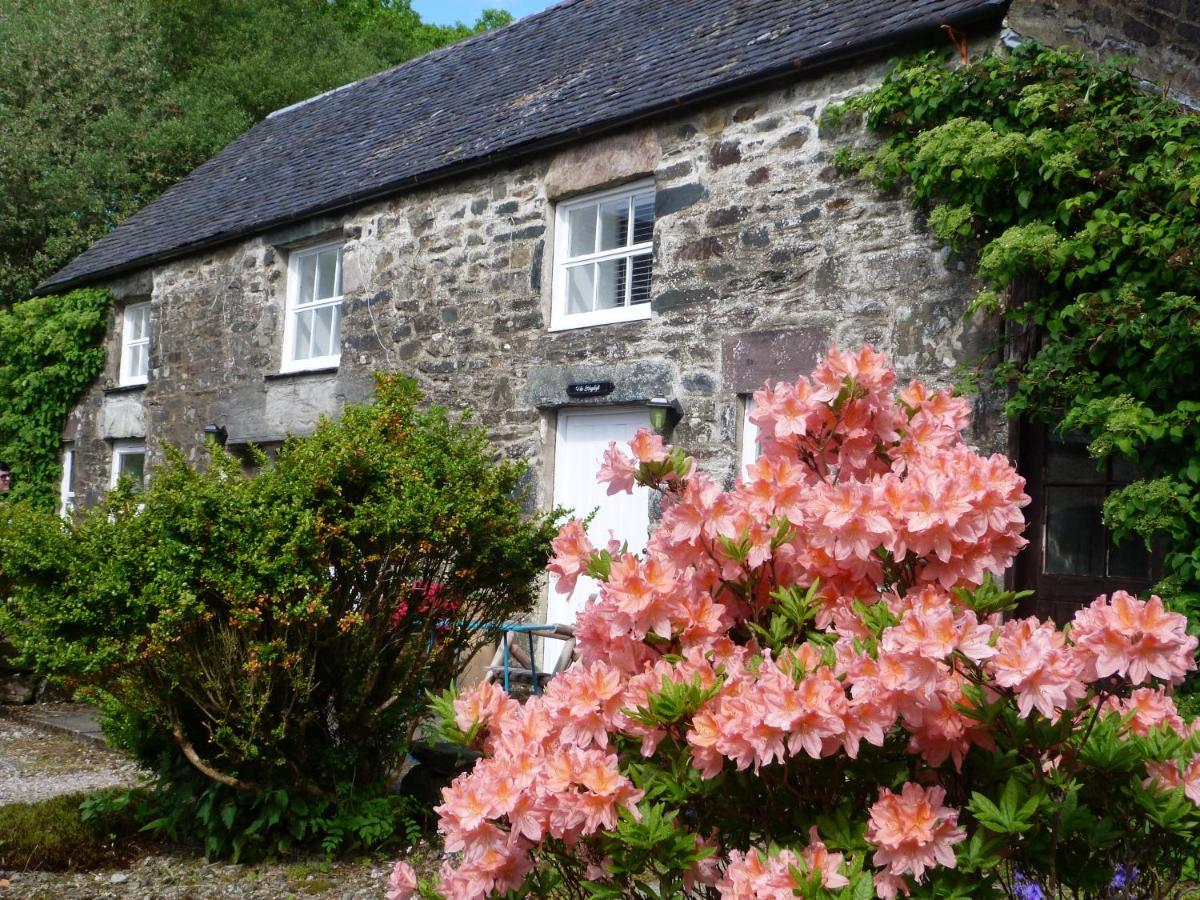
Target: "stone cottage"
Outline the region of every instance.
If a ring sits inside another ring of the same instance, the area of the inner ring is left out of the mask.
[[[199,459],[206,433],[236,452],[253,443],[267,450],[369,393],[376,369],[409,373],[435,402],[474,409],[504,453],[529,461],[538,503],[600,510],[592,529],[643,544],[650,513],[645,495],[607,497],[593,479],[601,449],[653,423],[728,482],[754,449],[746,405],[762,381],[807,372],[827,345],[871,342],[891,355],[903,375],[945,384],[993,340],[964,322],[972,280],[937,244],[906,200],[842,178],[830,166],[833,144],[866,136],[830,133],[818,123],[825,106],[879,82],[894,54],[946,43],[946,24],[965,34],[973,51],[996,44],[1007,2],[992,0],[567,0],[538,14],[274,113],[40,286],[44,294],[86,284],[107,285],[114,295],[107,370],[71,413],[64,435],[63,505],[91,504],[123,474],[144,480],[168,443]],[[980,402],[974,439],[989,450],[1009,448],[1009,428],[992,403]],[[570,621],[585,588],[542,611],[552,621]]]

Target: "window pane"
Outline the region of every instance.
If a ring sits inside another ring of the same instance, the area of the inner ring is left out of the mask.
[[[314,298],[314,292],[317,257],[313,254],[302,256],[299,262],[299,278],[298,303],[307,304],[312,302]]]
[[[148,372],[148,345],[143,343],[129,348],[130,356],[130,374],[135,377],[145,377]]]
[[[118,464],[118,476],[131,478],[134,483],[135,489],[140,490],[144,482],[145,457],[144,452],[124,452],[119,455]]]
[[[338,295],[338,287],[336,280],[338,265],[339,248],[335,247],[320,251],[317,255],[317,291],[315,299],[327,299]]]
[[[335,306],[331,307],[333,315],[332,320],[331,339],[329,352],[331,356],[340,352],[340,330],[341,308],[340,304]]]
[[[130,330],[129,341],[143,340],[148,336],[149,304],[140,304],[130,308],[129,322],[130,326]]]
[[[1147,477],[1147,472],[1135,463],[1129,461],[1122,457],[1114,455],[1110,460],[1112,480],[1121,483],[1129,483]]]
[[[1047,450],[1046,481],[1071,481],[1093,483],[1104,482],[1104,474],[1100,465],[1088,455],[1085,436],[1077,432],[1073,432],[1063,437],[1051,433]]]
[[[1128,536],[1120,545],[1114,543],[1109,549],[1109,575],[1113,577],[1151,580],[1151,558],[1142,541],[1137,536]]]
[[[568,217],[569,256],[574,257],[595,252],[596,246],[596,207],[593,203],[569,211]]]
[[[602,202],[600,206],[600,250],[607,250],[619,248],[627,245],[629,236],[629,217],[630,199],[626,197]]]
[[[654,220],[654,197],[653,193],[634,197],[634,211],[633,244],[642,243],[652,241]]]
[[[650,290],[651,286],[652,254],[645,254],[632,258],[632,279],[630,303],[637,304],[649,302],[651,298]]]
[[[333,321],[335,306],[326,306],[313,311],[313,332],[312,357],[328,356],[332,353]]]
[[[594,283],[594,264],[589,264],[573,267],[567,270],[568,293],[567,302],[567,314],[573,314],[591,312],[593,307]]]
[[[1046,491],[1046,514],[1044,568],[1045,574],[1104,576],[1104,531],[1101,518],[1101,511],[1105,494],[1104,487],[1049,487]]]
[[[613,259],[598,263],[599,279],[596,301],[596,309],[610,309],[624,306],[626,302],[626,282],[628,266],[628,258]]]
[[[296,312],[295,327],[295,334],[293,359],[298,360],[308,359],[313,355],[311,349],[314,311]]]

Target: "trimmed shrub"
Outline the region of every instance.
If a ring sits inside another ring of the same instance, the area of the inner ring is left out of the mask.
[[[347,409],[340,421],[323,421],[311,437],[289,439],[273,462],[258,454],[259,475],[246,476],[237,460],[214,446],[202,472],[171,449],[143,494],[122,486],[97,508],[66,524],[20,503],[0,529],[0,574],[12,585],[5,620],[19,650],[45,673],[101,699],[112,739],[159,772],[158,790],[166,805],[156,827],[202,834],[209,855],[276,849],[310,838],[321,822],[381,791],[419,723],[425,691],[444,689],[476,650],[495,637],[489,627],[529,610],[553,532],[553,516],[525,513],[521,463],[497,461],[482,430],[437,408],[421,411],[419,392],[409,380],[380,375],[375,402]]]

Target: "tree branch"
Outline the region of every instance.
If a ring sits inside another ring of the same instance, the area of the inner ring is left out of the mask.
[[[176,742],[187,759],[195,768],[207,777],[217,782],[233,788],[255,793],[261,792],[259,786],[252,782],[243,781],[214,769],[203,761],[183,733],[181,728],[177,724],[172,732]]]

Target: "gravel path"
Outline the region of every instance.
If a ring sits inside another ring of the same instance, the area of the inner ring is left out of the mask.
[[[100,745],[65,734],[42,730],[7,714],[0,718],[0,805],[15,802],[33,802],[62,794],[113,786],[132,786],[139,782],[139,768],[120,754]]]

